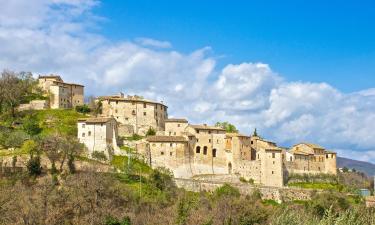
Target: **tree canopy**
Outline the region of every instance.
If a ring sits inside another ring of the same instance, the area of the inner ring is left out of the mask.
[[[226,132],[231,133],[238,133],[238,131],[236,127],[234,127],[236,126],[228,122],[218,122],[214,125],[217,127],[220,127],[226,130]]]

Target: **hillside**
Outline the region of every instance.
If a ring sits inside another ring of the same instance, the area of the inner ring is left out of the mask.
[[[358,171],[364,172],[365,173],[370,176],[375,176],[375,164],[370,163],[361,161],[354,160],[346,158],[338,157],[337,160],[337,167],[340,168],[346,167],[351,169],[354,168]]]

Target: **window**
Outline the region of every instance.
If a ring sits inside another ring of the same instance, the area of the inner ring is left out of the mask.
[[[272,158],[275,158],[275,153],[272,153]]]
[[[174,144],[170,143],[170,147],[174,146],[172,145]]]
[[[132,110],[132,115],[136,115],[136,114],[135,110]]]
[[[128,121],[130,119],[127,117],[124,119]]]
[[[118,110],[116,108],[115,113],[118,113]]]
[[[180,127],[180,124],[177,124],[178,127]]]
[[[132,105],[135,105],[135,102],[132,102]]]
[[[199,142],[199,139],[197,139],[197,142]]]
[[[209,139],[209,143],[211,143],[211,139]]]
[[[251,141],[251,144],[253,144],[253,141]]]
[[[272,174],[274,174],[274,171],[272,171]]]
[[[198,135],[199,134],[199,130],[197,130]]]
[[[208,131],[208,134],[211,134],[211,131]]]
[[[116,101],[116,104],[118,104],[118,101]]]
[[[171,133],[173,132],[169,132],[169,136],[171,136]]]
[[[212,156],[215,157],[216,157],[216,149],[213,149],[212,152]]]
[[[82,133],[82,137],[85,137],[85,133]]]
[[[290,157],[290,161],[293,161],[293,157],[291,155]]]
[[[165,152],[161,151],[161,155],[164,155],[164,153]]]
[[[146,112],[143,112],[143,115],[146,116]]]
[[[275,164],[275,161],[273,161],[273,164]]]
[[[197,146],[196,149],[196,153],[200,153],[200,146]]]
[[[326,156],[327,160],[328,158],[328,153]]]
[[[82,124],[82,128],[85,128],[85,124]]]
[[[203,150],[203,154],[206,155],[207,155],[207,146],[204,146]]]
[[[143,105],[144,109],[145,108],[147,107],[145,102]]]
[[[172,154],[174,153],[170,152],[170,156],[174,155]]]
[[[88,136],[91,136],[91,131],[89,131],[88,134]]]
[[[176,132],[174,132],[175,137],[176,136]]]

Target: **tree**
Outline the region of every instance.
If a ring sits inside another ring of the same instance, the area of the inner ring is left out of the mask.
[[[56,162],[61,158],[61,143],[62,139],[58,136],[55,134],[56,135],[52,135],[44,137],[40,142],[40,148],[46,155],[50,161],[51,163],[51,173],[53,174],[57,172],[56,166]]]
[[[218,122],[214,125],[217,127],[219,127],[226,130],[227,133],[238,133],[238,131],[235,126],[235,125],[232,124],[228,122]]]
[[[88,105],[84,104],[85,105],[77,105],[75,108],[76,111],[81,113],[86,114],[91,112],[91,110]]]
[[[17,73],[10,71],[5,70],[1,73],[0,82],[0,105],[1,103],[0,109],[0,113],[5,109],[9,110],[13,119],[15,116],[15,110],[18,105],[26,98],[32,93],[33,88],[35,85],[35,81],[33,78],[31,73],[27,73],[23,72],[17,74]]]
[[[75,171],[75,166],[74,164],[75,156],[80,155],[83,151],[84,147],[83,146],[76,138],[71,137],[67,137],[63,139],[62,139],[60,144],[62,157],[61,156],[60,168],[59,168],[61,173],[62,172],[65,161],[68,160],[67,165],[68,163],[68,168],[70,173],[74,173]]]
[[[150,127],[149,128],[147,132],[146,131],[146,136],[152,136],[156,135],[156,132],[154,128]]]
[[[253,136],[258,137],[257,128],[255,128],[253,134]]]
[[[28,116],[24,119],[23,126],[23,130],[28,134],[32,136],[39,134],[42,130],[40,127],[38,122],[35,116]]]
[[[8,137],[5,136],[4,144],[3,142],[4,147],[11,148],[16,148],[21,147],[24,142],[24,141],[28,139],[28,135],[24,132],[20,130],[15,131],[11,132],[8,135]]]

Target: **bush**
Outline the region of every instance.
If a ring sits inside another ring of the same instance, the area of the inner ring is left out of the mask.
[[[3,147],[12,148],[17,148],[21,147],[24,142],[24,141],[28,139],[28,135],[25,132],[21,131],[13,131],[15,132],[11,132],[7,138],[6,137],[4,143],[1,143],[5,146]]]
[[[150,127],[149,128],[147,132],[146,131],[146,136],[152,136],[156,135],[156,132],[154,128]]]
[[[41,174],[42,173],[42,169],[40,161],[40,157],[38,156],[31,156],[28,162],[27,161],[27,166],[28,172],[30,176],[37,176]]]
[[[240,193],[238,189],[226,183],[224,185],[218,188],[214,191],[214,195],[217,197],[221,198],[222,197],[234,197],[236,198],[240,196]]]
[[[106,219],[104,224],[107,225],[131,225],[131,221],[129,217],[124,217],[120,222],[118,219],[111,216],[108,216]]]
[[[28,134],[32,136],[39,134],[42,130],[40,127],[38,122],[36,118],[32,116],[29,116],[25,118],[23,122],[23,130]]]
[[[107,160],[107,156],[106,155],[104,152],[94,151],[92,154],[92,156],[93,158],[101,161],[105,161]]]
[[[85,105],[77,106],[76,105],[75,110],[80,113],[86,114],[91,112],[91,110],[88,105],[84,104]]]
[[[173,180],[173,176],[170,171],[167,170],[163,168],[158,168],[154,170],[153,170],[151,174],[150,175],[150,180],[151,184],[157,188],[162,191],[174,188],[175,186],[175,184]]]

